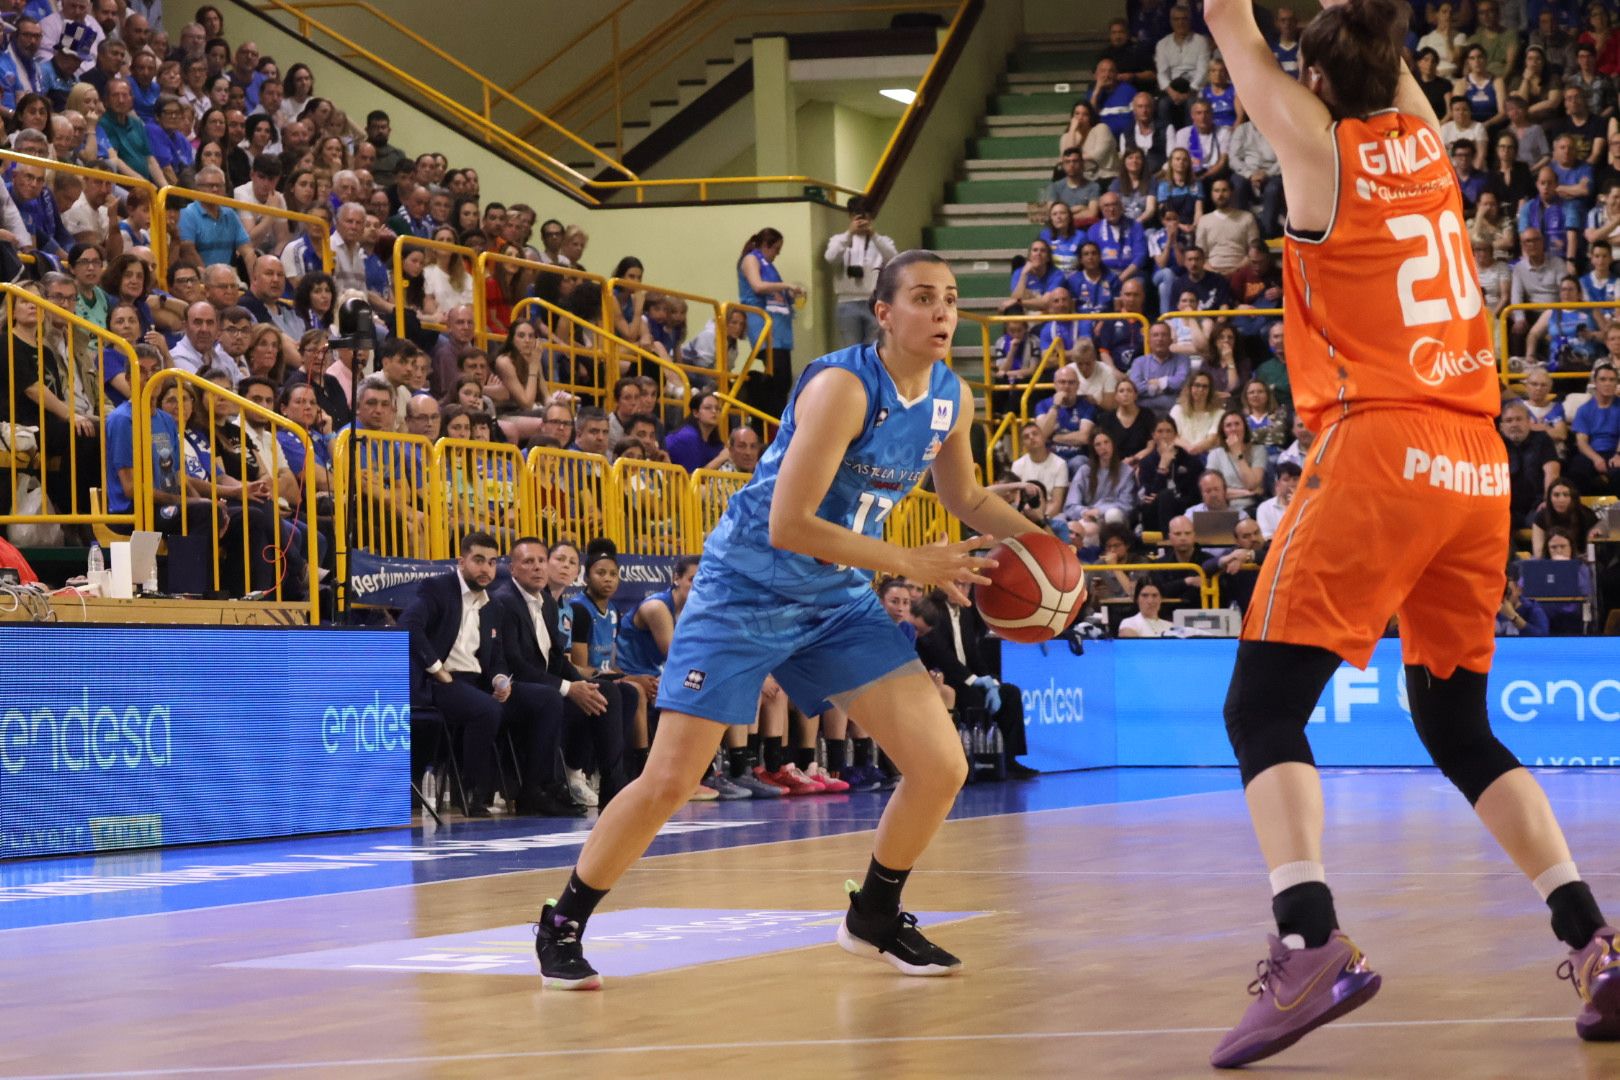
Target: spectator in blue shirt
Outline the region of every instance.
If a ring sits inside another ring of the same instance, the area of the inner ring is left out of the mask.
[[[1577,443],[1568,460],[1568,475],[1585,495],[1620,495],[1620,405],[1616,401],[1618,376],[1614,365],[1603,363],[1593,371],[1592,397],[1577,409],[1570,425]]]
[[[195,153],[185,130],[190,110],[178,97],[162,93],[157,100],[155,118],[145,120],[147,138],[151,151],[163,174],[163,181],[170,185],[181,185],[190,182]]]
[[[23,217],[37,249],[60,259],[72,246],[75,240],[62,223],[54,198],[45,188],[45,175],[43,169],[30,164],[17,164],[8,185],[12,200]]]
[[[1080,249],[1080,268],[1067,279],[1067,287],[1074,298],[1074,311],[1089,314],[1111,312],[1120,284],[1118,280],[1103,264],[1099,247],[1096,243],[1088,241]],[[1094,336],[1096,326],[1093,322],[1081,323],[1082,336]]]
[[[249,236],[234,209],[198,200],[185,207],[179,217],[180,257],[198,260],[205,266],[231,262],[233,256],[239,256],[251,274],[255,254]],[[214,166],[206,166],[198,171],[195,182],[200,192],[223,196],[225,192],[225,177],[222,170]]]
[[[1017,305],[1030,312],[1045,312],[1048,308],[1048,294],[1064,284],[1064,274],[1053,265],[1050,245],[1045,240],[1037,239],[1031,243],[1023,265],[1013,271],[1009,284],[1009,297],[1000,304],[1002,313]]]
[[[1574,136],[1565,133],[1554,138],[1552,160],[1549,166],[1557,178],[1556,193],[1566,207],[1570,229],[1576,230],[1585,219],[1594,202],[1594,170],[1591,164],[1576,157]]]
[[[1521,238],[1527,230],[1534,229],[1546,237],[1549,251],[1571,261],[1575,258],[1580,218],[1573,217],[1569,208],[1557,195],[1558,177],[1551,165],[1539,170],[1536,179],[1537,198],[1524,201],[1518,216],[1518,231]]]
[[[119,171],[160,185],[165,181],[161,167],[153,155],[144,123],[134,111],[134,98],[128,81],[122,78],[114,78],[108,82],[105,97],[108,110],[98,122],[99,129],[105,133],[117,155],[117,164]]]
[[[1066,355],[1072,349],[1076,340],[1089,335],[1090,327],[1082,321],[1074,320],[1044,322],[1037,339],[1038,355],[1044,355],[1056,341]],[[1054,315],[1070,315],[1075,313],[1074,297],[1066,285],[1059,285],[1049,293],[1048,313]],[[1063,358],[1059,357],[1055,362],[1060,364]]]
[[[1463,199],[1466,213],[1472,215],[1480,195],[1484,192],[1489,180],[1488,176],[1475,168],[1474,158],[1476,146],[1472,140],[1466,139],[1455,140],[1450,149],[1451,159]]]
[[[1125,216],[1122,197],[1115,191],[1109,191],[1098,200],[1102,218],[1088,229],[1087,239],[1098,246],[1103,266],[1122,283],[1144,272],[1148,262],[1148,247],[1145,232],[1141,224]]]
[[[1546,613],[1537,601],[1523,595],[1521,577],[1516,566],[1510,565],[1502,603],[1496,618],[1496,636],[1547,637],[1550,632],[1549,620]]]
[[[1139,407],[1161,415],[1168,415],[1190,373],[1190,364],[1187,357],[1171,353],[1172,331],[1168,324],[1160,322],[1151,326],[1148,340],[1149,352],[1136,358],[1129,372],[1129,377],[1139,391]]]
[[[169,410],[161,407],[153,409],[148,437],[151,451],[153,528],[167,537],[167,555],[160,584],[169,593],[206,594],[212,587],[211,538],[212,533],[211,506],[206,500],[186,498],[183,474],[183,450],[178,423]],[[133,401],[126,401],[108,414],[106,425],[107,507],[110,513],[133,513],[135,482]],[[141,383],[160,369],[161,359],[154,350],[139,350],[140,365],[130,380],[132,394],[138,394]],[[185,395],[183,386],[170,383],[157,404]],[[229,513],[229,507],[221,507],[221,513]]]
[[[1073,468],[1073,463],[1089,445],[1096,424],[1097,410],[1093,402],[1080,395],[1080,378],[1076,369],[1066,364],[1053,375],[1054,395],[1036,404],[1033,420],[1040,428],[1049,446]]]
[[[25,15],[18,19],[9,45],[0,56],[0,101],[7,110],[14,109],[18,96],[30,92],[44,92],[41,86],[42,72],[45,65],[39,56],[42,39],[41,25],[37,19]]]

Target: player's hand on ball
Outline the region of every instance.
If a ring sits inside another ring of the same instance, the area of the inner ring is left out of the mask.
[[[975,538],[954,543],[926,545],[909,549],[908,565],[904,577],[923,585],[941,588],[953,603],[963,606],[969,605],[967,586],[978,584],[988,584],[990,580],[981,573],[996,566],[995,561],[974,552],[984,546],[985,539]]]

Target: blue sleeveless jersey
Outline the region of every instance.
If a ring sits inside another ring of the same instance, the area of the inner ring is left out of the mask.
[[[629,612],[622,617],[618,633],[617,655],[619,670],[630,675],[662,675],[665,658],[651,632],[635,625],[634,612]],[[665,606],[673,618],[675,614],[673,595],[669,589],[647,597],[647,601],[657,601]]]
[[[778,434],[765,451],[751,481],[731,499],[721,520],[706,542],[697,587],[723,588],[739,583],[756,586],[800,602],[843,603],[870,592],[870,570],[839,567],[770,546],[769,515],[781,462],[796,433],[794,406],[801,389],[824,369],[839,368],[859,377],[867,398],[863,430],[845,451],[830,489],[816,512],[818,517],[872,537],[881,537],[884,518],[921,480],[957,421],[961,403],[960,381],[943,362],[936,361],[930,373],[928,393],[909,403],[903,400],[873,346],[863,344],[826,355],[809,364],[798,380]]]

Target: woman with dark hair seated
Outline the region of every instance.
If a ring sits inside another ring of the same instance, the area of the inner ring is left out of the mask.
[[[672,462],[680,465],[690,473],[702,468],[716,468],[726,460],[726,446],[719,433],[720,405],[718,398],[710,391],[697,391],[692,398],[689,417],[681,427],[670,433],[666,440],[666,449]]]

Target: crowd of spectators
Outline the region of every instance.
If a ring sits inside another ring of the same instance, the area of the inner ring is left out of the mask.
[[[1246,606],[1248,582],[1273,535],[1312,435],[1294,416],[1281,322],[1282,280],[1273,249],[1287,226],[1287,207],[1276,156],[1248,117],[1202,24],[1201,4],[1132,0],[1110,27],[1091,82],[1056,141],[1053,176],[1032,205],[1030,246],[1015,261],[1000,311],[1015,318],[995,347],[996,409],[1017,412],[1045,352],[1060,345],[1051,394],[1037,390],[1021,428],[1021,453],[998,477],[1001,491],[1096,561],[1157,557],[1199,562],[1227,601]],[[1607,4],[1463,2],[1413,3],[1407,60],[1443,123],[1439,134],[1458,176],[1485,306],[1494,319],[1515,303],[1620,301],[1612,248],[1620,222],[1620,46]],[[1502,428],[1514,467],[1514,521],[1524,554],[1547,557],[1546,529],[1527,532],[1551,507],[1560,475],[1575,498],[1620,495],[1620,410],[1613,405],[1620,332],[1609,309],[1506,312],[1508,388]],[[1229,509],[1257,525],[1258,544],[1228,534],[1215,550],[1173,545],[1195,514]],[[1255,8],[1280,67],[1297,73],[1300,21],[1294,10]],[[1595,567],[1609,608],[1620,588],[1615,545],[1598,544]],[[1578,557],[1608,534],[1597,521],[1564,522]],[[1093,591],[1127,610],[1144,575]],[[1051,321],[1072,314],[1140,314],[1153,324],[1144,338],[1139,321]],[[1158,605],[1180,597],[1160,581],[1148,627],[1166,626]],[[1165,538],[1158,553],[1139,550],[1144,532]],[[1125,550],[1110,555],[1114,533],[1125,533]],[[1579,631],[1579,619],[1552,628]]]
[[[691,376],[691,392],[650,357],[716,369],[722,349],[738,374],[762,321],[737,310],[723,325],[687,326],[687,302],[629,285],[612,296],[611,331],[636,349],[620,349],[616,370],[597,371],[604,298],[592,280],[545,269],[607,271],[640,282],[638,259],[586,267],[587,234],[580,226],[539,220],[530,205],[490,200],[476,172],[426,148],[414,157],[393,144],[390,117],[382,110],[353,122],[340,105],[320,96],[309,66],[264,55],[254,42],[229,32],[223,11],[211,4],[175,27],[175,7],[140,0],[30,0],[3,4],[0,112],[9,150],[86,167],[102,175],[83,176],[21,161],[0,163],[0,273],[153,356],[148,376],[170,366],[243,393],[254,389],[286,418],[307,427],[315,445],[307,462],[302,445],[288,435],[249,445],[250,511],[239,521],[225,503],[240,497],[193,393],[172,394],[182,438],[155,471],[173,490],[157,497],[182,506],[219,498],[224,531],[250,527],[256,542],[274,524],[276,504],[296,542],[303,538],[299,504],[305,468],[317,469],[317,490],[328,498],[332,449],[329,443],[343,429],[505,442],[525,450],[548,446],[699,468],[751,470],[763,432],[747,423],[722,431],[713,378]],[[105,500],[111,513],[129,513],[134,479],[125,354],[76,329],[70,351],[67,328],[18,303],[10,335],[17,344],[15,377],[0,385],[0,431],[42,429],[51,453],[43,492],[22,492],[37,512],[86,513],[105,460]],[[772,312],[775,370],[750,369],[743,398],[776,415],[785,399],[799,286],[783,281],[774,264],[784,239],[769,227],[748,239],[738,260],[738,298]],[[374,314],[377,347],[359,354],[339,337],[339,310],[345,297],[362,297]],[[453,243],[526,261],[497,264],[480,282],[471,256],[417,246],[401,248],[402,290],[393,281],[395,247],[402,237]],[[227,593],[278,580],[299,591],[285,555],[279,568],[250,544],[250,566],[225,575]],[[170,198],[166,220],[154,221],[149,182],[305,216],[293,219],[209,200]],[[33,544],[90,542],[90,529],[68,526],[19,527]],[[209,592],[184,556],[165,587]],[[474,290],[482,288],[490,347],[478,344]],[[160,229],[168,243],[166,273],[160,278],[152,237]],[[166,533],[198,515],[160,513]],[[125,411],[100,442],[101,412]],[[529,297],[552,306],[511,313]],[[331,249],[331,274],[320,265],[323,242]]]

